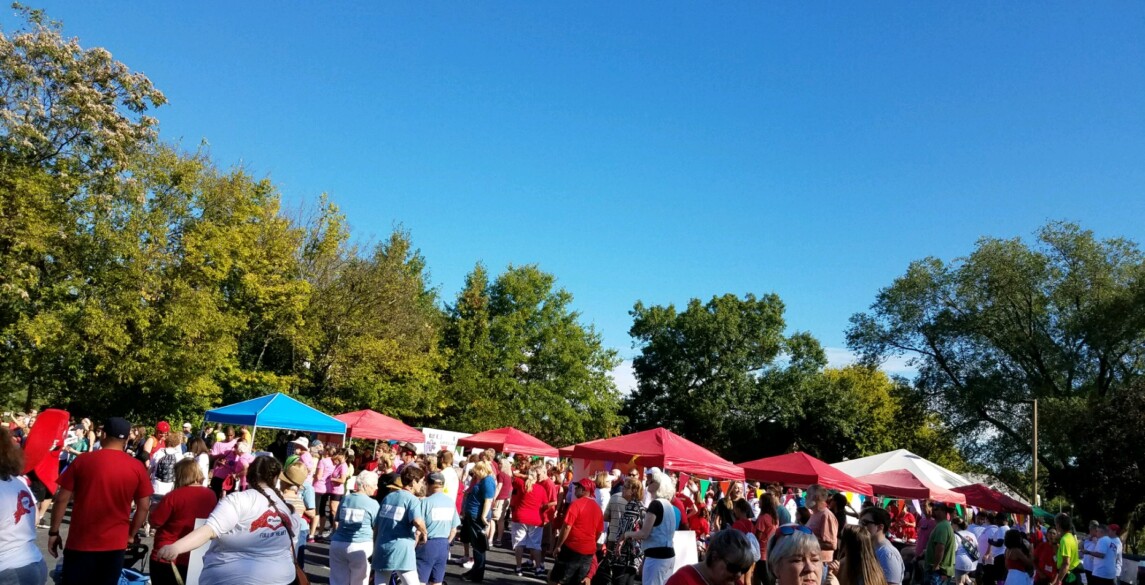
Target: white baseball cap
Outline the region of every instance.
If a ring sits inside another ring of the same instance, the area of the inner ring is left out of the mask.
[[[309,439],[305,437],[300,437],[291,442],[294,444],[299,445],[302,449],[307,450],[309,449]]]

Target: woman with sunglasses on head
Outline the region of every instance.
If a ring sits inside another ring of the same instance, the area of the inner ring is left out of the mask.
[[[622,533],[622,538],[631,539],[641,544],[644,556],[642,568],[642,584],[647,585],[663,585],[672,574],[675,555],[673,545],[674,533],[677,525],[676,510],[670,500],[675,494],[675,486],[671,477],[664,473],[649,474],[647,482],[647,490],[655,499],[648,505],[640,531],[630,530]]]
[[[753,565],[751,547],[745,535],[737,529],[727,529],[715,533],[710,541],[707,555],[702,562],[683,567],[668,579],[667,585],[732,585],[741,581]]]
[[[766,552],[769,573],[776,585],[820,585],[823,566],[819,542],[810,529],[802,524],[786,524],[778,527],[767,543]]]
[[[843,529],[836,558],[832,565],[840,585],[887,585],[884,573],[879,563],[871,536],[868,530],[858,525],[846,525]]]

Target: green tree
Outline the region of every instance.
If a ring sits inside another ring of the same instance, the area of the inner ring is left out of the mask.
[[[1051,223],[1040,230],[1033,246],[1018,239],[983,238],[970,256],[948,263],[933,257],[911,263],[905,274],[880,291],[869,312],[853,316],[847,342],[871,364],[890,354],[910,354],[919,368],[916,384],[960,434],[960,447],[968,457],[1011,485],[1027,486],[1032,435],[1029,399],[1038,399],[1040,421],[1039,462],[1050,493],[1066,493],[1088,516],[1111,512],[1120,516],[1144,497],[1138,480],[1099,485],[1083,470],[1080,455],[1095,438],[1092,431],[1078,432],[1078,422],[1091,429],[1120,420],[1096,418],[1109,402],[1140,383],[1145,354],[1145,265],[1137,244],[1123,239],[1097,240],[1091,232],[1069,223]],[[1110,445],[1109,454],[1125,447]]]
[[[451,403],[444,424],[462,431],[478,431],[503,426],[514,426],[553,444],[563,445],[616,434],[620,429],[619,396],[609,372],[620,363],[614,351],[604,349],[599,335],[590,327],[581,326],[579,313],[571,310],[572,295],[562,289],[555,289],[555,278],[534,266],[510,267],[489,284],[484,268],[479,265],[467,278],[466,283],[450,313],[450,320],[445,337],[450,364],[446,376]]]
[[[630,313],[634,321],[630,333],[642,352],[632,361],[638,384],[625,403],[624,414],[629,418],[631,431],[663,426],[728,457],[742,460],[784,451],[792,444],[784,434],[781,418],[788,413],[811,379],[825,364],[825,354],[816,340],[803,332],[784,337],[784,305],[777,295],[737,297],[730,294],[714,297],[706,303],[693,298],[683,312],[671,305],[648,307],[638,301]]]
[[[424,258],[413,247],[408,233],[398,230],[365,257],[351,248],[318,250],[322,244],[315,244],[312,273],[316,286],[307,314],[312,330],[313,343],[307,353],[308,373],[301,393],[335,413],[369,407],[412,422],[426,422],[438,418],[444,406],[441,395],[440,374],[446,363],[439,347],[444,318],[436,304],[436,294],[428,285]],[[318,238],[342,239],[337,233],[337,220],[327,214]],[[336,254],[341,259],[321,258],[321,254]],[[334,232],[324,231],[333,226]]]

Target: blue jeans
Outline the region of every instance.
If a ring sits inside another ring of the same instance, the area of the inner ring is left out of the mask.
[[[47,565],[43,559],[39,561],[21,567],[0,571],[0,585],[43,585],[47,579],[48,575]]]

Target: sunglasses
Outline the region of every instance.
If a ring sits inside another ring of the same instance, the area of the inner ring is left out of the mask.
[[[877,523],[872,520],[866,519],[860,519],[860,525],[864,527],[876,524]]]
[[[729,564],[725,562],[726,569],[729,573],[741,575],[745,574],[751,569],[751,565],[740,566],[736,566]]]
[[[780,526],[778,529],[780,535],[789,536],[798,531],[809,535],[813,534],[812,530],[806,526],[800,524],[793,523]]]

